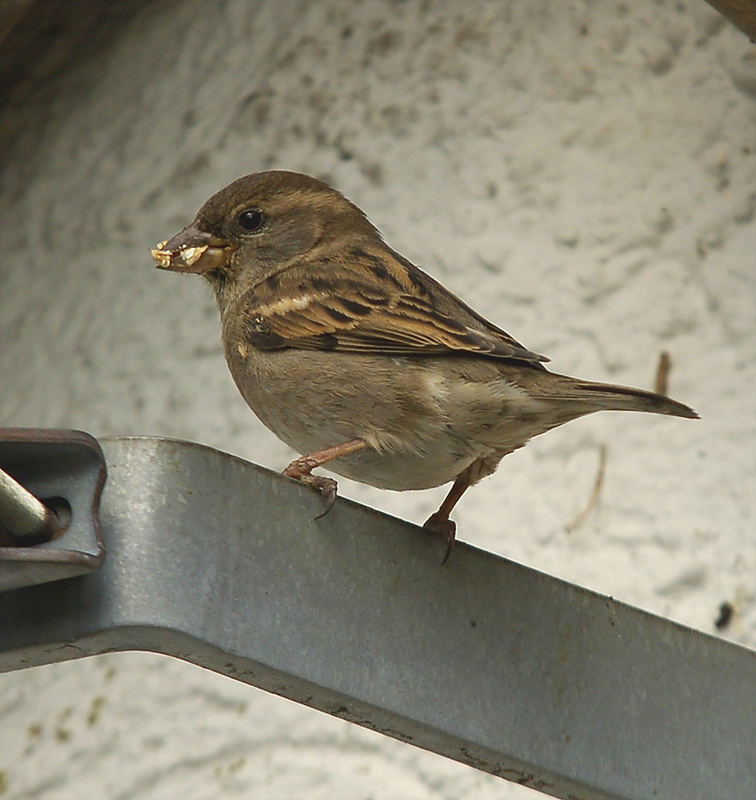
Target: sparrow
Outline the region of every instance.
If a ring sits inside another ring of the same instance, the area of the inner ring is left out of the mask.
[[[601,410],[641,411],[691,418],[699,416],[690,408],[663,395],[629,387],[581,380],[551,372],[543,365],[547,358],[526,348],[388,245],[363,212],[331,186],[306,174],[275,170],[242,176],[212,196],[200,209],[192,223],[150,252],[160,269],[203,275],[213,288],[220,311],[224,352],[231,374],[244,399],[265,426],[301,455],[283,473],[317,489],[326,497],[324,516],[336,499],[336,480],[312,472],[326,463],[332,472],[377,487],[395,490],[425,489],[452,482],[451,490],[423,527],[446,538],[445,563],[455,542],[456,527],[449,514],[466,490],[496,469],[501,459],[536,436],[581,416]]]

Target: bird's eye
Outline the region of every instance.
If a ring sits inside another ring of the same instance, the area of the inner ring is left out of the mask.
[[[258,209],[247,209],[238,214],[237,221],[240,227],[247,232],[256,232],[260,230],[264,224],[266,219],[264,214]]]

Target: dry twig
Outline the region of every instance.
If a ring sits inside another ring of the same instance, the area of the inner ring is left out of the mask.
[[[604,481],[607,455],[607,448],[606,443],[601,443],[599,449],[599,462],[597,472],[592,491],[585,506],[570,523],[566,524],[566,532],[571,533],[582,524],[596,506],[598,502]]]
[[[659,394],[667,396],[668,392],[668,379],[672,364],[670,354],[666,351],[662,351],[660,354],[655,377],[655,391]]]

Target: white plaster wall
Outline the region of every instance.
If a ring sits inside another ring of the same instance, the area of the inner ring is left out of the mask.
[[[174,0],[150,5],[119,29],[115,44],[73,57],[66,69],[43,79],[45,58],[0,110],[0,420],[3,425],[77,427],[99,436],[120,433],[162,434],[197,440],[279,469],[293,456],[255,420],[237,394],[223,362],[214,302],[202,281],[154,271],[147,250],[187,222],[208,195],[238,175],[272,166],[306,171],[331,181],[366,210],[391,243],[536,351],[548,354],[556,371],[649,387],[661,349],[672,354],[671,393],[700,411],[701,422],[614,413],[578,421],[532,443],[466,496],[455,515],[463,539],[711,633],[720,602],[734,602],[736,616],[724,635],[746,645],[756,645],[756,219],[756,58],[752,44],[700,0],[677,2],[348,2]],[[185,664],[135,653],[0,675],[0,798],[77,798],[526,798],[536,794]],[[396,495],[341,481],[343,494],[419,522],[436,506],[445,490]],[[609,446],[605,482],[597,508],[576,531],[564,530],[590,496],[602,442]]]

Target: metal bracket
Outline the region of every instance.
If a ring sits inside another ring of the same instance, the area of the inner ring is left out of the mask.
[[[439,563],[444,546],[417,527],[340,498],[326,518],[313,521],[323,504],[319,495],[289,479],[197,444],[156,439],[116,439],[102,442],[109,474],[100,512],[109,554],[101,569],[80,578],[0,593],[0,672],[118,650],[149,650],[177,657],[557,797],[587,800],[713,800],[751,800],[756,782],[756,653],[668,621],[461,543],[443,568]]]
[[[78,575],[97,569],[104,559],[105,551],[98,518],[100,498],[105,479],[105,459],[97,441],[86,433],[66,430],[0,429],[0,469],[38,499],[45,502],[39,506],[54,509],[65,521],[59,525],[44,524],[40,528],[47,531],[41,541],[20,535],[20,531],[5,531],[0,548],[0,591],[53,581]],[[0,534],[4,526],[0,517]]]

